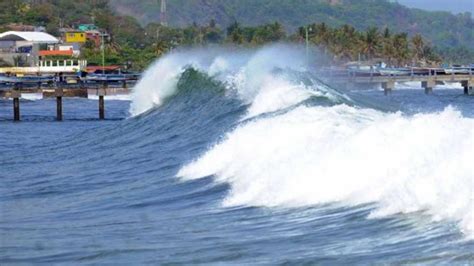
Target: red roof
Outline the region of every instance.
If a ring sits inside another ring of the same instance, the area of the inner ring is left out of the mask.
[[[72,49],[70,50],[45,50],[39,51],[39,55],[42,56],[71,56],[73,55],[73,51]]]

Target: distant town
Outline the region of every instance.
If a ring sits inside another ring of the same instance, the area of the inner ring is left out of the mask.
[[[46,32],[45,27],[20,24],[10,24],[5,27],[11,30],[0,34],[0,55],[4,65],[9,65],[18,67],[25,66],[38,66],[41,60],[48,59],[76,59],[81,57],[81,48],[86,47],[95,49],[99,49],[101,45],[101,40],[109,35],[103,30],[92,24],[81,24],[76,28],[60,28],[60,36],[56,37]]]

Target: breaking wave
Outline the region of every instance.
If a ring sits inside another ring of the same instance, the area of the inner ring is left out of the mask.
[[[308,65],[304,49],[283,45],[276,45],[256,50],[214,48],[175,52],[160,59],[146,72],[129,100],[107,102],[107,121],[98,122],[81,118],[96,117],[96,102],[70,98],[65,105],[65,117],[78,117],[61,123],[38,123],[46,113],[54,114],[51,101],[23,101],[25,118],[22,123],[2,123],[0,132],[7,136],[1,144],[0,229],[0,261],[7,263],[36,263],[59,264],[71,263],[112,264],[118,261],[130,264],[336,264],[469,264],[473,259],[474,221],[474,174],[472,168],[474,153],[474,116],[471,97],[460,95],[454,90],[437,90],[431,95],[412,90],[396,90],[388,98],[372,87],[342,88],[326,85]],[[0,111],[11,112],[11,101],[0,102]]]
[[[474,155],[474,119],[463,118],[458,111],[451,109],[439,113],[405,117],[400,113],[386,114],[373,110],[356,108],[345,105],[338,105],[333,107],[299,107],[282,115],[265,118],[242,125],[226,135],[225,139],[213,147],[201,157],[180,169],[178,176],[188,180],[213,175],[218,182],[228,182],[231,186],[231,192],[224,201],[225,206],[245,205],[274,207],[279,206],[292,207],[339,202],[351,205],[376,203],[377,207],[369,217],[381,217],[399,213],[426,212],[435,220],[445,219],[457,222],[467,235],[474,237],[473,196],[474,175],[469,162]]]
[[[441,112],[408,116],[401,113],[389,113],[359,104],[344,94],[326,85],[310,74],[302,49],[281,45],[276,45],[255,51],[195,50],[171,54],[158,61],[147,72],[135,89],[130,110],[131,115],[138,115],[162,104],[180,90],[179,85],[188,70],[195,71],[208,78],[228,94],[236,95],[246,107],[246,111],[234,128],[198,158],[182,167],[177,176],[185,180],[213,176],[216,181],[230,184],[231,190],[223,202],[223,206],[238,206],[295,207],[331,203],[354,205],[373,203],[377,205],[368,218],[383,217],[399,213],[423,212],[435,220],[455,221],[468,236],[474,237],[473,201],[474,177],[470,163],[474,155],[474,119],[464,117],[454,108],[450,107]],[[186,80],[187,86],[193,86],[193,80]]]
[[[313,96],[328,97],[336,101],[346,98],[315,79],[308,78],[303,80],[297,76],[308,71],[304,58],[304,54],[302,49],[284,45],[276,45],[256,51],[231,51],[223,49],[206,50],[200,49],[174,53],[165,56],[148,69],[143,78],[134,89],[130,113],[135,116],[161,105],[165,100],[176,94],[179,80],[187,69],[193,69],[202,73],[219,82],[229,91],[235,92],[243,102],[250,104],[248,117],[252,117],[263,113],[275,111],[282,108],[290,107]]]

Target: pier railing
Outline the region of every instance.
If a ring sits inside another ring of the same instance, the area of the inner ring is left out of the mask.
[[[381,84],[386,94],[390,94],[392,90],[396,88],[396,83],[411,82],[420,82],[422,88],[424,88],[427,94],[431,93],[437,84],[446,82],[453,83],[460,83],[464,90],[464,94],[470,95],[474,95],[474,72],[472,68],[456,68],[446,69],[434,68],[424,69],[424,73],[416,73],[420,71],[418,68],[410,68],[407,72],[402,74],[382,75],[374,69],[364,72],[351,70],[339,71],[328,70],[316,72],[317,75],[324,81],[330,84],[333,84],[349,86],[355,84]],[[446,73],[446,70],[452,70],[451,73]]]

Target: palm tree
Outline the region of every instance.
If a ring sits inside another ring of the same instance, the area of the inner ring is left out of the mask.
[[[410,54],[408,39],[407,33],[400,33],[393,36],[393,45],[395,54],[395,58],[397,61],[398,66],[400,66],[407,62],[408,59]]]
[[[357,35],[355,28],[349,25],[345,24],[340,28],[334,31],[330,43],[330,47],[331,52],[335,55],[336,59],[341,60],[354,60],[358,53],[358,48],[361,45],[356,41],[358,40]]]
[[[372,59],[379,47],[380,39],[379,41],[380,35],[377,28],[375,27],[370,27],[365,33],[363,39],[363,51],[370,61],[370,59]]]
[[[392,65],[392,61],[395,56],[395,49],[393,45],[393,41],[391,32],[390,32],[389,28],[385,28],[385,29],[382,36],[382,49],[381,53],[383,58],[385,59],[388,64],[388,65]]]
[[[232,43],[238,44],[242,44],[244,41],[243,33],[242,29],[240,25],[236,20],[234,23],[230,25],[227,29],[227,40]]]
[[[418,62],[424,58],[425,44],[423,39],[421,35],[420,34],[416,34],[412,39],[411,42],[413,46],[414,59]]]
[[[314,37],[314,41],[317,45],[321,45],[325,47],[327,47],[328,46],[330,42],[331,36],[330,28],[324,23],[320,23],[322,24],[318,24],[314,25],[314,30],[315,34]]]

